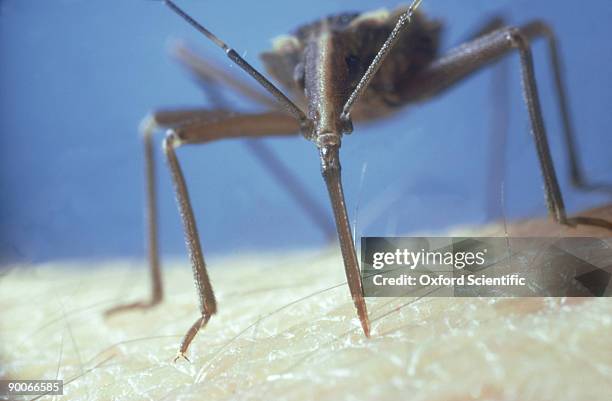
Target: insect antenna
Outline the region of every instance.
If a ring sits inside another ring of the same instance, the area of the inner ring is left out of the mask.
[[[422,0],[414,0],[410,6],[400,17],[395,26],[371,63],[358,84],[343,107],[342,116],[343,118],[348,119],[352,108],[354,104],[368,87],[370,82],[377,71],[398,39],[401,31],[405,24],[410,21],[415,11],[419,6]]]
[[[188,14],[176,5],[176,4],[169,0],[164,0],[164,3],[187,22],[194,28],[204,35],[218,46],[225,50],[226,52],[230,50],[229,46],[215,35],[199,23]]]
[[[172,0],[164,0],[165,4],[188,23],[218,46],[225,51],[226,55],[239,67],[249,74],[273,96],[277,99],[286,110],[298,120],[301,126],[305,128],[307,124],[307,119],[305,113],[281,91],[271,82],[245,60],[233,49],[180,8]]]

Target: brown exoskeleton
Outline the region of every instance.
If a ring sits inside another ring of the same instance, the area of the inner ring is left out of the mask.
[[[566,225],[587,224],[606,225],[596,219],[568,219],[549,149],[537,91],[530,41],[543,36],[548,40],[559,104],[564,126],[564,135],[569,152],[572,179],[577,184],[587,187],[581,175],[573,148],[572,132],[562,80],[557,44],[551,29],[539,20],[519,27],[503,27],[498,22],[488,25],[479,36],[441,56],[437,53],[441,25],[416,11],[420,1],[394,11],[331,16],[298,28],[295,34],[278,38],[273,50],[261,55],[268,73],[293,96],[292,100],[225,43],[169,0],[164,1],[170,8],[224,51],[229,58],[272,95],[272,99],[187,52],[182,52],[181,57],[197,76],[206,81],[212,77],[225,83],[246,97],[269,106],[271,111],[255,114],[239,113],[224,107],[194,110],[167,110],[155,112],[143,127],[147,162],[149,240],[149,254],[153,285],[152,300],[114,307],[110,312],[153,306],[163,299],[158,253],[151,136],[155,127],[162,126],[170,129],[163,146],[172,176],[199,298],[201,315],[184,336],[179,349],[179,356],[184,356],[195,335],[217,311],[215,296],[207,273],[197,229],[184,178],[175,151],[178,146],[205,143],[226,138],[247,138],[301,134],[315,145],[320,155],[321,170],[330,198],[349,288],[365,335],[370,336],[370,326],[360,278],[358,261],[347,215],[341,179],[339,152],[343,135],[353,132],[353,121],[374,120],[390,114],[408,104],[426,100],[439,94],[476,71],[491,64],[515,49],[520,57],[524,97],[543,177],[548,212],[556,222]]]

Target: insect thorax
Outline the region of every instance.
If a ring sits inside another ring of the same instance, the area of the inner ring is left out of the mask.
[[[304,101],[305,81],[305,54],[310,45],[322,35],[331,35],[333,39],[333,50],[340,63],[335,63],[335,68],[344,69],[338,73],[343,81],[339,87],[337,97],[342,103],[346,100],[357,84],[389,35],[400,16],[407,9],[402,7],[391,12],[384,10],[365,13],[345,13],[328,17],[300,27],[293,34],[277,37],[274,41],[272,50],[261,55],[263,61],[269,74],[285,87]],[[416,13],[411,21],[404,29],[399,39],[354,110],[352,114],[356,120],[368,119],[383,116],[405,103],[402,94],[412,78],[437,55],[441,24],[437,21],[429,20],[421,13]]]

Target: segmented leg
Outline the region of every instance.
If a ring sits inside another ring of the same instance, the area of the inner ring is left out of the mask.
[[[294,118],[283,113],[275,112],[248,115],[244,114],[222,112],[219,116],[215,116],[213,111],[208,118],[193,119],[193,123],[184,125],[171,130],[164,141],[163,148],[173,181],[177,202],[183,225],[185,240],[193,271],[195,285],[197,290],[201,315],[188,330],[181,342],[176,358],[185,357],[188,348],[200,329],[204,327],[217,310],[217,303],[207,271],[198,231],[185,180],[175,150],[179,146],[185,144],[199,144],[232,137],[244,137],[249,138],[272,135],[287,135],[294,134],[299,131],[299,127]]]
[[[144,146],[145,164],[145,181],[146,185],[145,192],[146,199],[145,204],[145,216],[147,236],[146,240],[151,282],[152,287],[151,294],[151,299],[147,301],[139,301],[115,306],[104,312],[107,317],[117,313],[137,309],[145,309],[150,308],[160,303],[163,299],[163,288],[159,256],[157,203],[156,190],[155,170],[153,137],[156,127],[154,117],[149,117],[141,123],[141,129]]]
[[[405,101],[421,101],[437,95],[476,71],[491,64],[510,51],[517,50],[520,57],[524,97],[530,119],[541,169],[545,185],[546,203],[550,214],[557,221],[564,224],[591,224],[589,219],[567,219],[561,193],[556,176],[549,148],[538,95],[529,40],[544,36],[549,39],[549,47],[558,98],[558,102],[564,129],[564,136],[570,162],[571,173],[574,183],[580,174],[564,88],[557,48],[551,29],[542,21],[535,21],[520,28],[510,27],[499,29],[460,46],[438,59],[411,81],[404,94]],[[596,189],[606,189],[606,185],[596,185]]]
[[[152,136],[157,126],[174,127],[180,135],[174,134],[166,139],[164,147],[169,166],[172,172],[186,235],[190,240],[188,248],[191,256],[195,280],[199,295],[202,314],[199,325],[194,324],[181,343],[180,354],[185,352],[199,328],[204,326],[216,309],[213,292],[208,279],[202,254],[199,248],[199,241],[184,182],[174,150],[179,143],[201,143],[230,138],[255,138],[264,136],[293,135],[299,133],[299,127],[295,119],[281,112],[273,112],[258,114],[244,114],[220,110],[192,109],[194,110],[171,110],[159,111],[146,119],[141,126],[145,146],[148,241],[149,245],[148,249],[152,283],[152,296],[151,300],[128,303],[116,306],[105,312],[107,316],[120,312],[136,309],[147,309],[157,304],[163,299],[163,289],[159,262],[157,224],[157,206],[155,192],[154,159]]]
[[[461,46],[434,62],[414,80],[414,84],[405,93],[406,98],[413,101],[420,100],[436,95],[475,71],[495,61],[501,56],[512,50],[518,50],[520,57],[524,98],[529,115],[542,174],[544,181],[547,207],[550,214],[557,222],[568,224],[562,196],[557,179],[550,152],[545,128],[543,120],[534,72],[533,62],[528,35],[531,31],[528,26],[522,30],[514,27],[500,29]]]
[[[217,309],[215,297],[207,271],[202,251],[198,232],[184,177],[176,156],[175,148],[180,142],[179,137],[172,131],[164,140],[163,147],[171,173],[179,210],[182,220],[184,231],[185,239],[194,275],[194,282],[197,290],[201,315],[191,327],[183,338],[176,358],[184,357],[191,342],[197,333],[208,321]]]
[[[542,37],[546,38],[548,47],[548,56],[551,64],[554,80],[554,84],[557,95],[558,108],[560,112],[562,121],[563,133],[569,166],[569,171],[572,184],[580,189],[612,193],[612,185],[608,184],[589,182],[584,173],[577,148],[576,138],[570,114],[562,64],[556,37],[551,27],[542,21],[535,21],[523,27],[523,31],[529,38]]]

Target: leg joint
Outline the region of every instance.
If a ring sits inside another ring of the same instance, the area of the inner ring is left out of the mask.
[[[520,50],[525,50],[529,48],[529,41],[526,35],[519,28],[515,27],[508,27],[506,33],[506,38],[512,47],[517,48]]]
[[[176,131],[171,129],[167,133],[162,145],[165,153],[178,147],[181,146],[182,142],[181,138],[179,136]]]
[[[145,141],[150,140],[153,134],[158,127],[158,123],[157,122],[154,114],[149,114],[143,118],[139,125],[139,130]]]

